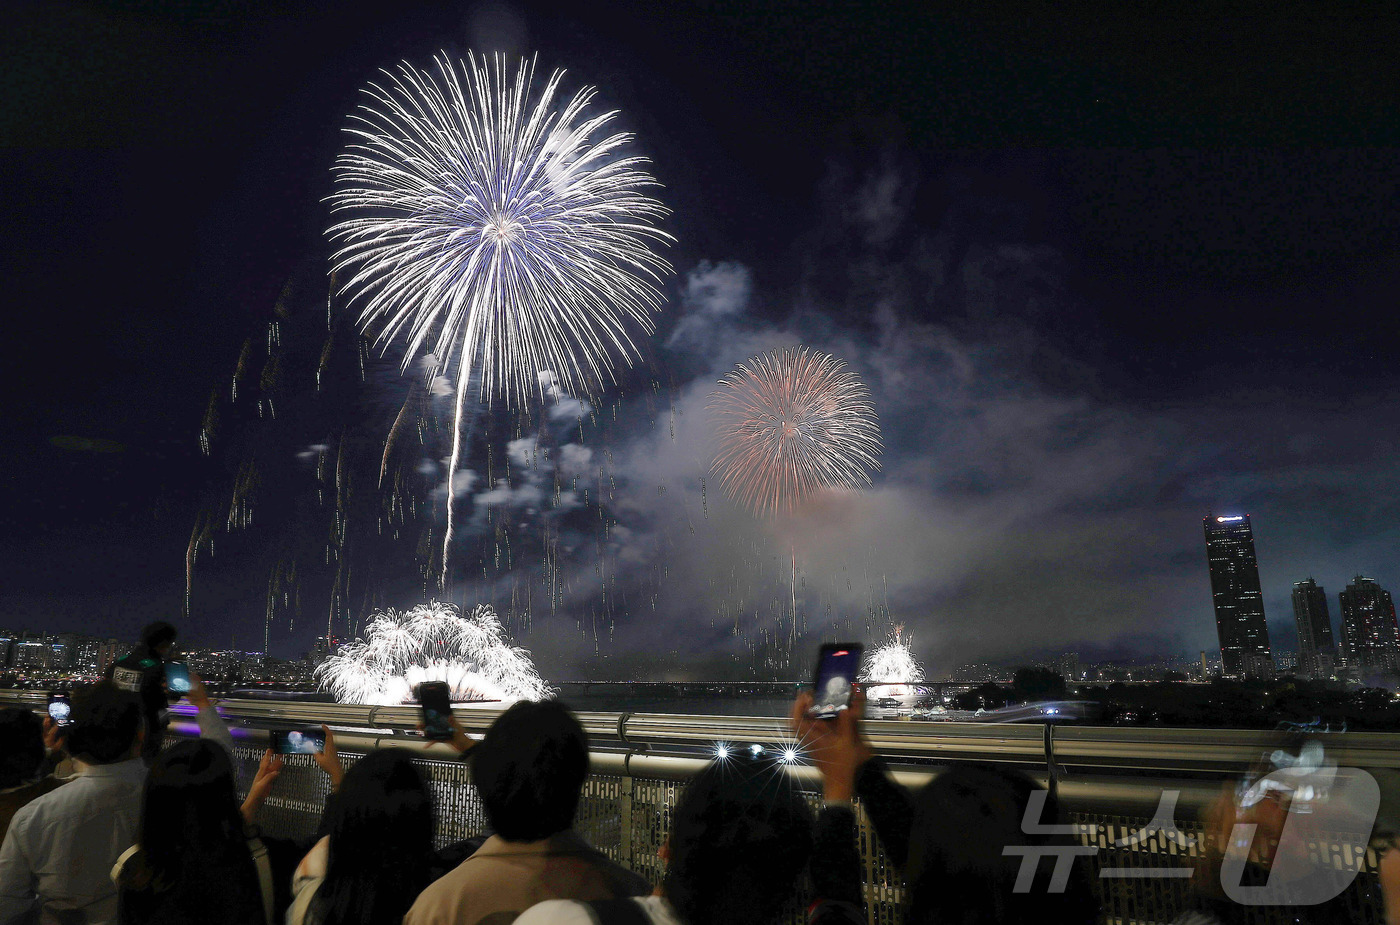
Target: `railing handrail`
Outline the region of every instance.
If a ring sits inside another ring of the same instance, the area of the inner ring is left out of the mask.
[[[1071,803],[1150,805],[1164,788],[1182,790],[1181,806],[1200,805],[1220,795],[1219,780],[1239,773],[1291,737],[1287,732],[1234,729],[1208,729],[865,720],[862,725],[874,749],[894,764],[914,765],[901,771],[913,785],[937,773],[931,763],[976,760],[1015,765],[1045,781],[1053,776],[1063,798]],[[593,766],[599,771],[684,781],[707,762],[706,750],[721,742],[744,748],[751,743],[780,748],[793,742],[785,718],[584,711],[575,714],[594,743]],[[240,738],[262,742],[271,726],[327,724],[340,729],[337,739],[347,751],[408,745],[423,750],[425,757],[451,757],[451,749],[406,736],[420,721],[417,706],[380,706],[225,698],[215,701],[224,717],[240,727]],[[1339,765],[1369,768],[1400,768],[1400,733],[1341,732],[1324,734],[1328,753]],[[485,705],[455,708],[454,713],[468,733],[482,734],[507,707]],[[48,692],[0,690],[0,702],[43,710]],[[793,774],[809,777],[812,769],[793,765]],[[187,716],[194,711],[182,703],[174,711]]]
[[[1114,727],[1052,724],[1053,757],[1060,765],[1102,769],[1204,774],[1237,772],[1297,734],[1267,730],[1152,727]],[[1046,723],[997,724],[869,719],[862,725],[873,747],[882,754],[907,759],[973,760],[1042,765],[1051,757],[1046,750]],[[774,717],[581,711],[575,714],[592,740],[624,748],[712,745],[716,743],[777,745],[791,740],[785,717]],[[263,725],[329,725],[403,733],[415,729],[421,717],[415,706],[383,706],[225,698],[214,701],[228,718]],[[1400,768],[1400,732],[1331,732],[1322,734],[1330,755],[1341,765]],[[507,708],[504,704],[454,708],[457,719],[468,732],[481,733]],[[0,701],[42,710],[48,692],[0,690]]]

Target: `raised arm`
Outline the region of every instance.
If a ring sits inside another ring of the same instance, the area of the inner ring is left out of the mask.
[[[283,762],[282,756],[275,754],[270,748],[265,751],[256,774],[241,808],[245,822],[252,824],[258,810],[267,796],[275,780],[282,770]]]
[[[201,678],[191,670],[190,675],[190,690],[187,695],[187,699],[197,710],[196,718],[200,731],[200,737],[217,742],[225,747],[232,757],[234,744],[231,732],[227,724],[219,714],[208,697],[207,690]]]
[[[859,858],[856,843],[856,827],[853,804],[856,771],[870,750],[860,735],[856,715],[862,704],[857,695],[850,709],[831,719],[815,719],[807,715],[813,700],[809,693],[798,695],[791,712],[791,725],[802,749],[821,773],[826,804],[817,820],[814,849],[809,866],[815,901],[809,911],[810,925],[837,925],[864,921]]]
[[[867,921],[863,909],[859,856],[856,843],[856,821],[854,811],[850,805],[834,803],[823,808],[816,821],[813,850],[809,864],[814,900],[808,915],[809,925],[858,925]]]
[[[860,798],[886,854],[894,865],[903,871],[908,862],[908,848],[913,822],[913,799],[909,791],[891,778],[882,759],[872,755],[859,767],[855,782],[855,792]]]
[[[860,718],[864,712],[865,696],[858,690],[853,692],[850,707],[832,719],[813,719],[806,714],[811,702],[811,694],[800,694],[791,717],[793,727],[806,751],[822,775],[824,794],[828,802],[848,803],[858,794],[890,861],[902,869],[907,862],[913,803],[911,795],[891,778],[863,735]]]

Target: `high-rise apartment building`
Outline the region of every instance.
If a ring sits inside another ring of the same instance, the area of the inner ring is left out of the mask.
[[[1293,584],[1292,600],[1298,636],[1299,671],[1303,676],[1313,678],[1325,678],[1331,676],[1336,664],[1336,649],[1325,589],[1310,578]]]
[[[1267,676],[1274,672],[1251,523],[1248,515],[1211,515],[1203,521],[1212,594],[1222,661],[1222,674],[1226,676]]]
[[[1359,575],[1340,593],[1342,653],[1348,668],[1354,668],[1363,673],[1400,671],[1400,630],[1391,593],[1380,586],[1376,580]]]
[[[46,669],[50,667],[52,658],[52,651],[49,647],[46,638],[41,636],[32,638],[26,635],[16,643],[13,665],[16,669]]]

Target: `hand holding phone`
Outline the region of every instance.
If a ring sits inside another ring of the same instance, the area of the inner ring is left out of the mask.
[[[63,691],[53,691],[49,693],[47,709],[48,715],[58,727],[65,728],[71,724],[71,704],[69,694]]]
[[[327,774],[330,779],[332,790],[338,791],[344,776],[344,769],[339,759],[334,733],[328,725],[322,724],[320,728],[324,735],[322,750],[319,754],[313,754],[313,761]]]
[[[450,723],[452,719],[449,684],[441,681],[427,681],[418,685],[417,694],[422,709],[424,734],[426,738],[436,741],[448,741],[453,739],[454,733]]]
[[[861,718],[865,701],[858,688],[851,692],[847,708],[831,716],[824,716],[814,709],[816,699],[811,691],[801,691],[794,702],[790,715],[791,729],[798,743],[804,760],[816,768],[821,775],[823,796],[830,802],[849,802],[855,794],[855,781],[861,768],[874,754],[861,729]]]
[[[857,677],[864,646],[858,643],[829,643],[821,645],[814,680],[813,700],[809,713],[812,718],[831,719],[850,707],[852,685]]]
[[[273,752],[280,755],[294,755],[298,754],[315,755],[323,753],[325,749],[326,733],[319,727],[308,727],[299,729],[283,730],[272,730],[269,735]]]
[[[165,676],[167,688],[171,693],[184,695],[190,692],[191,688],[190,672],[187,663],[171,661],[165,665]]]

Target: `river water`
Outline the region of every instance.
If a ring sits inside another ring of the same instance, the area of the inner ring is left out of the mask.
[[[639,695],[596,689],[582,690],[562,684],[557,698],[578,712],[617,712],[777,717],[788,716],[793,699],[759,695],[750,696],[668,697]]]

